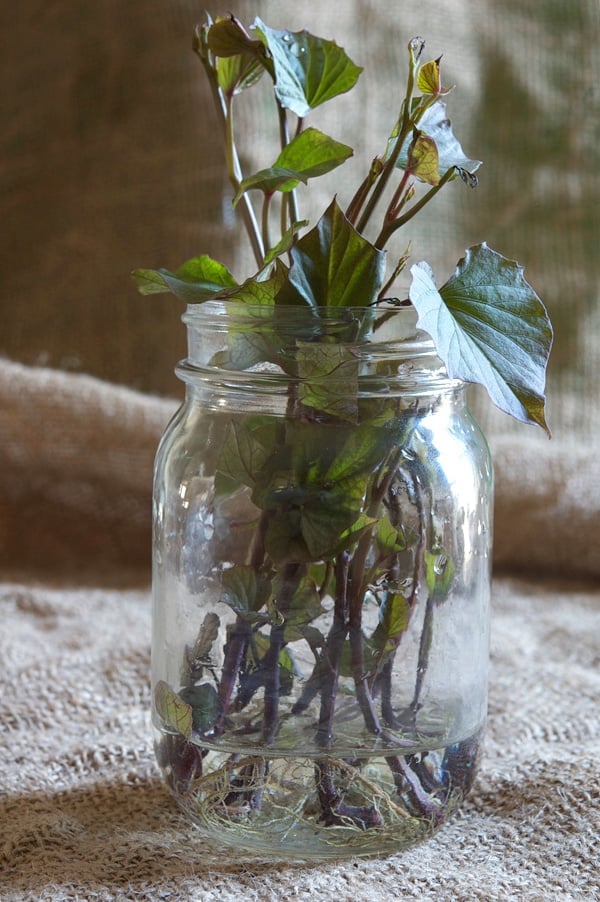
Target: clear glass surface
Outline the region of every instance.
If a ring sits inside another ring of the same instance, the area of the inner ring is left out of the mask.
[[[290,858],[323,858],[397,851],[431,835],[460,803],[473,783],[486,718],[491,540],[492,472],[487,446],[466,405],[464,384],[448,379],[428,337],[416,332],[411,311],[364,312],[268,311],[211,304],[187,311],[188,357],[177,370],[186,383],[186,401],[166,431],[156,460],[154,514],[153,716],[158,761],[172,794],[191,819],[217,840],[261,854]]]

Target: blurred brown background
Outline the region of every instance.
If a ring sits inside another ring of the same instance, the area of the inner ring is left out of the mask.
[[[180,303],[168,295],[140,298],[128,276],[133,267],[175,266],[203,251],[228,262],[239,278],[249,274],[248,260],[231,223],[230,198],[222,170],[219,137],[199,62],[191,50],[193,27],[205,18],[202,6],[188,0],[104,0],[99,5],[82,0],[21,0],[3,7],[2,101],[3,127],[0,136],[0,166],[3,220],[0,267],[0,354],[28,364],[80,371],[156,394],[181,395],[172,367],[185,351]],[[329,190],[349,198],[368,160],[381,149],[404,91],[405,44],[415,33],[425,36],[429,58],[444,54],[445,83],[458,85],[448,104],[454,128],[467,154],[485,161],[476,192],[453,182],[412,231],[414,260],[428,258],[441,282],[446,280],[465,247],[482,240],[526,265],[526,275],[550,308],[557,333],[551,368],[551,415],[555,428],[591,430],[591,418],[582,413],[598,394],[600,179],[600,5],[597,0],[544,0],[530,5],[517,0],[428,0],[394,5],[357,0],[320,6],[240,0],[233,11],[248,24],[257,14],[273,27],[303,28],[337,40],[365,70],[356,91],[321,111],[314,124],[358,149],[347,174],[334,173],[323,187],[323,207]],[[259,90],[251,104],[262,133],[268,126]],[[255,143],[248,150],[247,166],[270,164]],[[215,1],[211,13],[226,14],[231,5]]]

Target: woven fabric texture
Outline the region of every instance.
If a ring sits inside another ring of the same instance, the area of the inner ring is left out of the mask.
[[[464,248],[482,241],[526,265],[526,276],[547,303],[557,330],[549,374],[551,443],[540,432],[513,424],[474,396],[474,405],[491,443],[496,470],[495,575],[489,732],[480,776],[463,811],[431,841],[403,855],[306,867],[251,860],[206,845],[179,815],[161,785],[153,757],[149,718],[149,594],[151,474],[154,449],[182,391],[171,371],[185,350],[177,303],[165,296],[140,300],[128,276],[133,267],[176,266],[197,253],[211,253],[244,279],[249,263],[227,215],[231,194],[223,177],[218,131],[190,39],[204,8],[191,0],[20,1],[1,5],[0,26],[8,38],[1,57],[0,193],[5,225],[0,250],[0,703],[0,900],[280,900],[475,900],[600,900],[599,664],[600,660],[600,394],[599,193],[600,7],[599,1],[429,0],[394,5],[361,0],[318,5],[239,0],[233,11],[249,23],[257,14],[274,27],[307,28],[339,42],[366,71],[355,92],[312,123],[357,149],[345,176],[330,173],[307,215],[318,216],[334,193],[347,200],[385,142],[404,82],[404,49],[409,38],[422,33],[431,57],[442,56],[447,84],[458,84],[447,103],[455,131],[468,155],[485,160],[475,193],[457,181],[445,190],[411,233],[413,258],[429,260],[441,282],[449,276]],[[245,148],[247,172],[270,164],[264,104],[250,100],[260,139]],[[231,4],[215,0],[210,12],[228,14]]]
[[[207,845],[180,816],[162,786],[154,761],[148,712],[150,613],[148,579],[150,476],[154,446],[175,405],[86,377],[0,362],[1,490],[0,527],[4,536],[18,537],[4,543],[0,604],[0,898],[8,900],[219,900],[295,898],[357,900],[429,899],[434,900],[593,900],[599,898],[599,691],[600,563],[596,538],[600,530],[598,457],[580,454],[573,474],[571,453],[539,436],[530,448],[503,438],[497,450],[497,550],[502,568],[527,574],[498,576],[495,582],[489,733],[481,773],[463,811],[433,839],[418,849],[382,860],[352,860],[315,867],[253,861]],[[541,446],[546,478],[541,486],[536,458]],[[525,542],[539,571],[526,567]]]

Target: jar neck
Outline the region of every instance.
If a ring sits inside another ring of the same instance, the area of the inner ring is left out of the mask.
[[[416,327],[417,315],[412,307],[380,306],[376,308],[325,308],[260,306],[223,301],[213,301],[198,305],[190,305],[182,318],[187,328],[188,356],[178,367],[176,373],[193,391],[211,386],[229,392],[287,394],[292,383],[301,391],[318,391],[320,386],[329,393],[355,393],[359,398],[401,396],[407,400],[448,394],[460,399],[464,394],[464,382],[450,379],[430,337]]]

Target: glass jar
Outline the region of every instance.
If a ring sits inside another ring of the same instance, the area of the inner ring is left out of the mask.
[[[473,783],[486,718],[491,548],[492,472],[488,448],[467,407],[464,384],[449,378],[428,335],[417,331],[412,307],[316,309],[210,302],[187,310],[188,356],[176,370],[186,385],[186,399],[161,440],[155,468],[152,681],[157,759],[171,791],[186,814],[213,839],[263,856],[304,859],[392,853],[429,837],[460,804]]]

